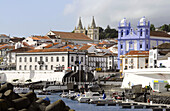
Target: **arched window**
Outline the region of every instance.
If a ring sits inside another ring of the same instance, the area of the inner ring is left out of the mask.
[[[64,62],[64,57],[62,57],[62,62]]]
[[[72,55],[71,60],[72,63],[74,61],[74,57]]]
[[[22,67],[22,66],[20,64],[19,69],[20,71]]]
[[[26,64],[24,67],[24,70],[26,70]]]
[[[32,70],[32,65],[30,65],[30,70]]]
[[[35,62],[37,62],[37,57],[35,57]]]
[[[20,62],[22,62],[22,58],[20,56],[19,61]]]
[[[27,58],[25,56],[24,61],[27,62]]]
[[[53,70],[53,65],[51,65],[51,70]]]
[[[30,62],[32,62],[32,57],[30,57]]]
[[[37,70],[37,65],[35,65],[35,70]]]
[[[48,70],[48,65],[46,65],[45,68],[45,70]]]
[[[148,29],[146,29],[146,35],[148,35]]]
[[[123,37],[123,30],[121,30],[121,37]]]
[[[129,30],[127,30],[126,33],[127,36],[129,34]]]
[[[56,61],[59,62],[59,57],[58,58],[57,56]]]
[[[46,57],[46,62],[48,62],[48,57]]]
[[[40,61],[43,61],[43,57],[40,57]]]
[[[142,36],[142,29],[140,29],[140,36]]]

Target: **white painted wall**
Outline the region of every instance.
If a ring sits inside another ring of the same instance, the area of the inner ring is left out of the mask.
[[[62,82],[62,80],[65,74],[65,72],[61,72],[47,71],[36,71],[32,72],[28,71],[0,71],[0,81],[9,82],[13,82],[14,79],[19,79],[18,82],[25,83],[26,80],[30,79],[33,81],[31,82],[44,81],[57,81]]]

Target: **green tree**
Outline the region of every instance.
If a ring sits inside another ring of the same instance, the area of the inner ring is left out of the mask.
[[[152,24],[151,23],[150,30],[151,31],[155,31],[155,26]]]
[[[167,88],[167,91],[169,91],[170,85],[168,83],[167,85],[166,83],[165,88]]]
[[[161,26],[161,29],[164,31],[168,32],[169,26],[167,24],[163,24],[165,25]]]

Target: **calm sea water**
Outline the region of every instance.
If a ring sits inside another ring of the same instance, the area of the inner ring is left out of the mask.
[[[48,97],[50,99],[51,103],[52,103],[58,100],[58,99],[62,99],[65,103],[66,105],[70,107],[70,108],[75,110],[78,111],[152,111],[152,109],[121,109],[121,107],[117,106],[97,106],[94,104],[80,103],[77,101],[75,101],[70,99],[64,98],[62,98],[58,95],[61,93],[55,93],[57,94],[49,95],[38,95],[38,97]]]

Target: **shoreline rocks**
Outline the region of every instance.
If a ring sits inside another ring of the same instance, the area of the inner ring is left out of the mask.
[[[37,98],[36,94],[34,92],[30,92],[26,94],[21,94],[23,95],[18,94],[13,91],[13,85],[11,83],[7,83],[3,85],[2,85],[0,89],[0,111],[75,111],[69,108],[71,107],[65,105],[64,101],[60,100],[58,100],[55,102],[51,104],[49,98]]]

